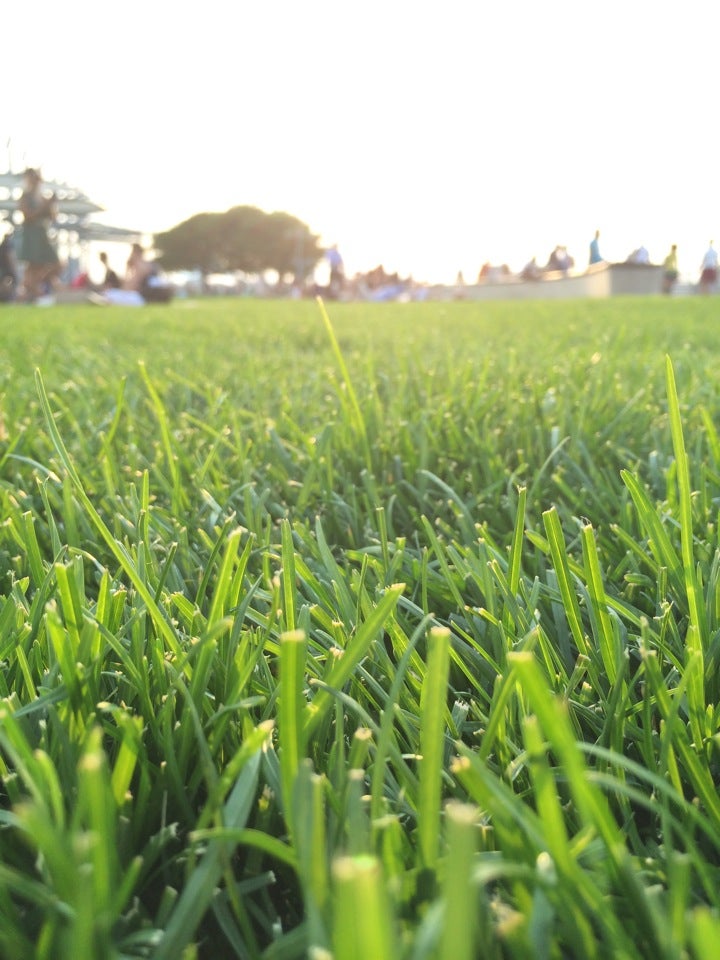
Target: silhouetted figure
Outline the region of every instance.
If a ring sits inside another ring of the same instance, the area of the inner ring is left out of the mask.
[[[102,290],[115,289],[119,289],[122,285],[118,275],[109,265],[107,254],[104,252],[100,252],[99,258],[105,270],[104,277],[101,286]]]

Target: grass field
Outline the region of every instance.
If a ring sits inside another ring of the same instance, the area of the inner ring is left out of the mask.
[[[332,305],[328,321],[314,302],[188,301],[143,310],[9,307],[0,311],[0,953],[3,960],[262,958],[266,960],[468,960],[482,958],[710,960],[720,943],[720,572],[720,326],[716,299],[526,304]]]

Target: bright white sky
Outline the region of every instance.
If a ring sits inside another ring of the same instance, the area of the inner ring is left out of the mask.
[[[718,183],[720,6],[707,0],[602,0],[495,0],[121,0],[37,0],[3,9],[3,94],[0,100],[0,151],[10,137],[13,165],[39,164],[46,176],[74,183],[107,208],[100,220],[154,233],[196,213],[245,203],[288,211],[302,219],[329,244],[337,241],[349,272],[377,265],[425,279],[452,280],[459,269],[471,280],[485,260],[520,268],[534,253],[543,264],[554,244],[563,243],[582,265],[595,227],[601,229],[601,251],[607,259],[621,259],[643,242],[657,262],[678,242],[681,268],[694,280],[709,239],[720,238],[720,205]]]

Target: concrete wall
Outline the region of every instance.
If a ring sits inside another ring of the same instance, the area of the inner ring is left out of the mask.
[[[603,298],[615,295],[649,295],[661,292],[662,266],[639,264],[609,264],[604,262],[591,266],[584,274],[566,276],[560,273],[547,274],[540,280],[532,282],[513,277],[501,281],[470,285],[436,286],[429,289],[429,298],[441,300],[470,300],[475,301],[592,298]]]
[[[663,270],[662,266],[650,264],[619,263],[610,265],[610,295],[639,295],[660,294],[662,290],[662,282]]]

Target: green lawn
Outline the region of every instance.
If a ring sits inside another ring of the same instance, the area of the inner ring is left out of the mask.
[[[117,960],[124,957],[292,960],[466,960],[488,958],[711,960],[720,939],[720,549],[720,310],[717,299],[654,299],[530,304],[330,305],[327,323],[317,304],[222,300],[133,309],[4,307],[0,314],[0,957],[9,960]]]

